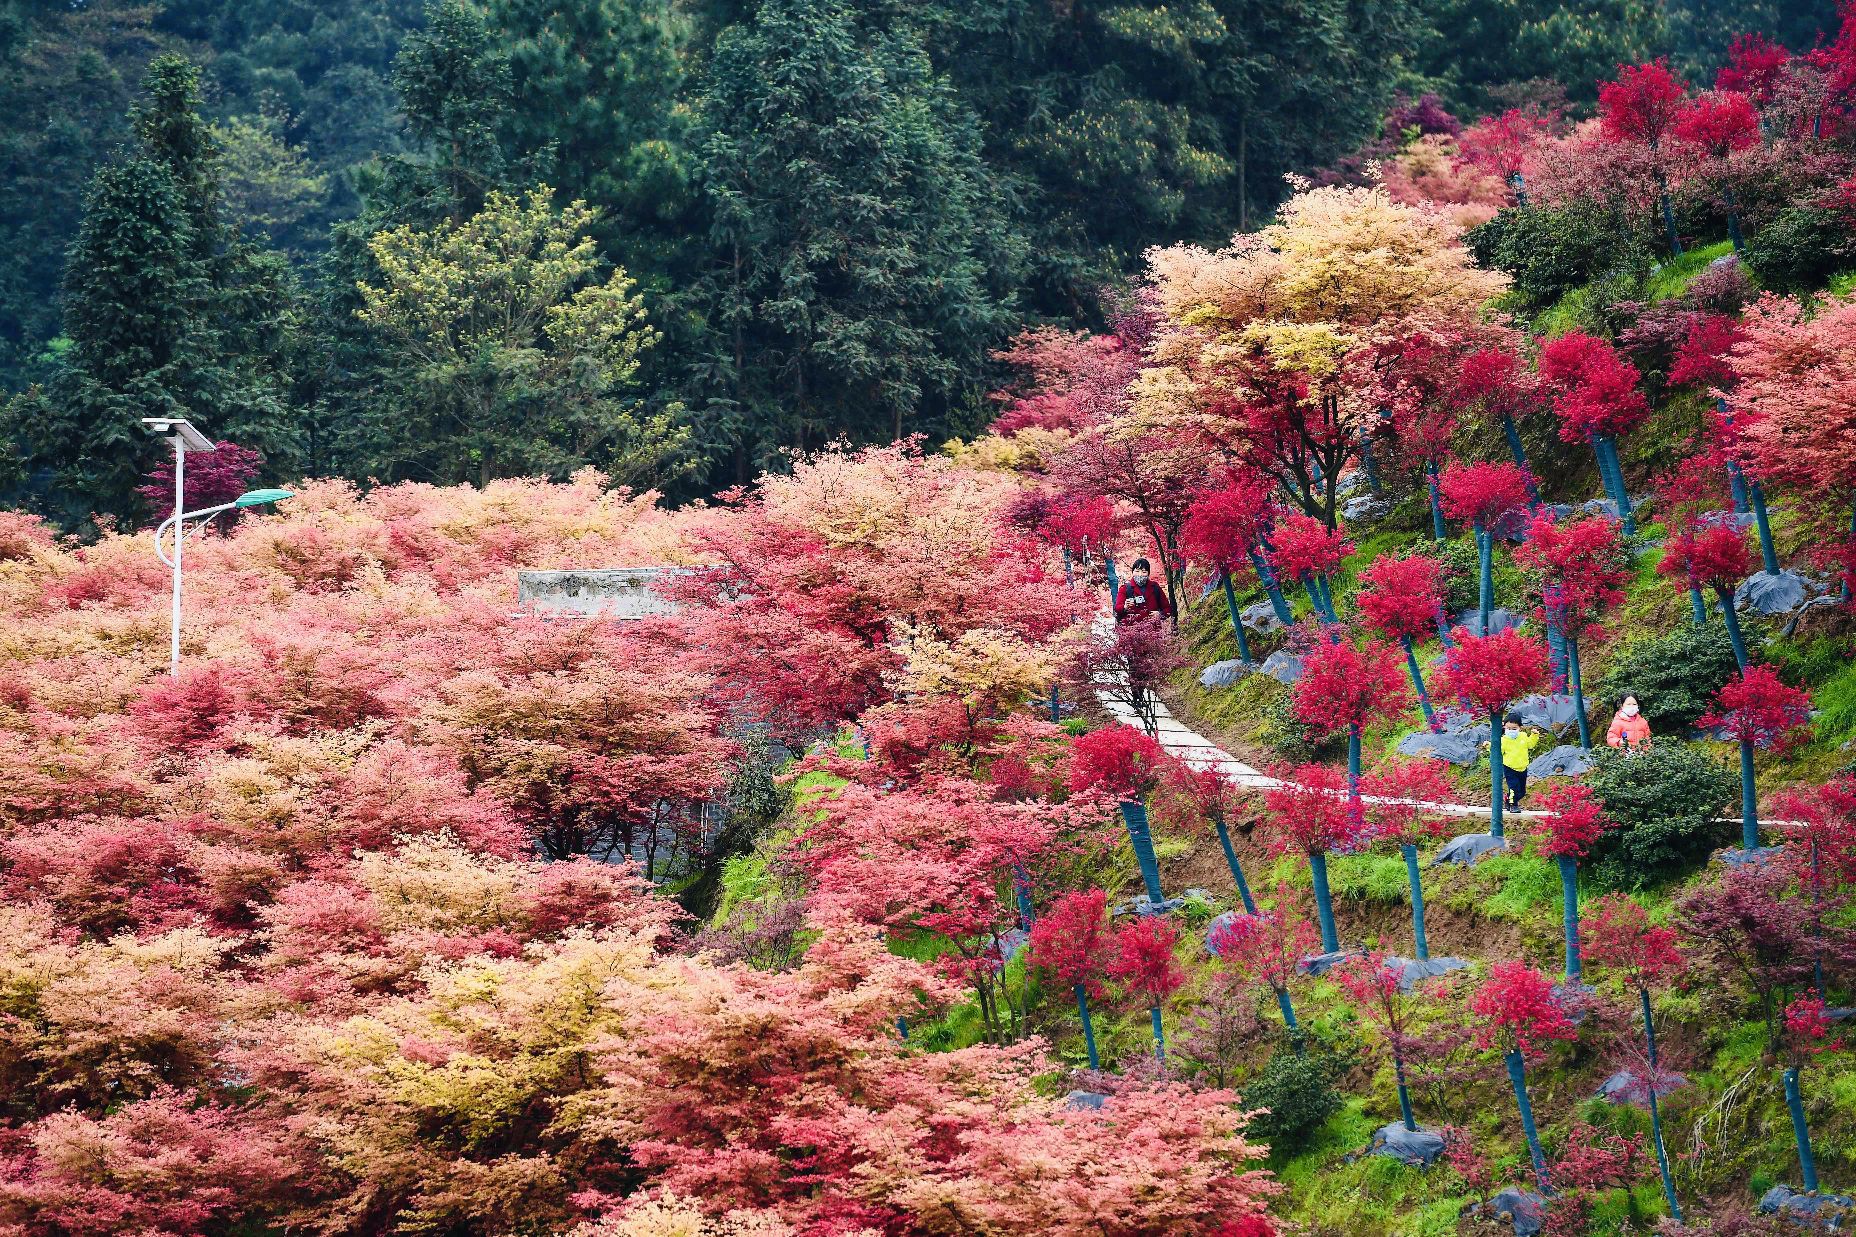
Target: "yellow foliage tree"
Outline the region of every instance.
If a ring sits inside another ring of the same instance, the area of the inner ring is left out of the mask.
[[[1382,188],[1333,187],[1301,192],[1282,207],[1277,222],[1216,252],[1185,244],[1150,252],[1147,283],[1158,318],[1149,367],[1134,386],[1133,416],[1149,432],[1189,436],[1231,461],[1264,470],[1306,511],[1333,524],[1339,477],[1380,427],[1401,355],[1414,340],[1457,341],[1480,327],[1489,301],[1506,289],[1506,276],[1475,267],[1454,221],[1430,208],[1395,203]]]
[[[482,485],[499,476],[528,473],[563,475],[581,461],[596,460],[617,480],[628,483],[660,478],[687,446],[688,432],[670,411],[646,412],[625,394],[634,385],[641,354],[658,340],[628,273],[615,268],[603,282],[592,282],[601,263],[589,229],[598,214],[580,201],[556,210],[551,189],[542,185],[522,197],[492,191],[477,215],[422,231],[404,226],[377,234],[368,243],[380,278],[360,283],[360,319],[398,343],[412,372],[407,414],[423,419],[424,453],[438,480],[474,479]]]

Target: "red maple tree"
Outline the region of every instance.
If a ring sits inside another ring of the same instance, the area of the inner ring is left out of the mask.
[[[1099,791],[1126,800],[1143,800],[1157,785],[1166,755],[1156,740],[1139,729],[1123,724],[1114,724],[1080,735],[1072,745],[1069,783],[1073,791]]]
[[[1531,500],[1528,473],[1513,463],[1479,461],[1468,463],[1453,463],[1443,470],[1439,482],[1445,513],[1451,518],[1471,525],[1479,531],[1493,530],[1504,517],[1527,508]]]
[[[1543,641],[1509,629],[1489,636],[1477,636],[1460,629],[1454,635],[1455,645],[1446,651],[1440,679],[1446,691],[1480,713],[1494,715],[1516,698],[1541,689],[1547,681],[1547,650]]]
[[[1395,639],[1421,639],[1435,631],[1443,601],[1443,569],[1436,560],[1421,554],[1412,554],[1406,557],[1380,556],[1359,572],[1359,588],[1354,597],[1362,619],[1375,630]]]

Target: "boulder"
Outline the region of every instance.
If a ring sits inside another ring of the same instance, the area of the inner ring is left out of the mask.
[[[1750,512],[1737,512],[1730,510],[1703,512],[1697,518],[1697,523],[1704,527],[1728,527],[1743,530],[1756,526],[1756,516]]]
[[[1257,669],[1255,664],[1236,659],[1230,659],[1216,662],[1206,667],[1199,676],[1199,681],[1205,688],[1219,688],[1232,686],[1243,678]]]
[[[1202,888],[1194,887],[1188,889],[1182,894],[1167,898],[1158,904],[1152,903],[1144,893],[1114,905],[1111,912],[1113,916],[1137,915],[1142,916],[1168,914],[1193,901],[1211,902],[1211,894]]]
[[[1284,629],[1284,625],[1277,615],[1271,603],[1266,599],[1242,607],[1239,612],[1240,618],[1245,626],[1260,633],[1267,634]]]
[[[1364,951],[1360,949],[1342,949],[1336,951],[1312,955],[1302,958],[1298,964],[1298,971],[1304,974],[1317,977],[1325,974],[1334,967],[1348,960],[1364,956]]]
[[[1541,1195],[1515,1186],[1503,1190],[1487,1202],[1471,1209],[1511,1225],[1516,1237],[1536,1237],[1543,1230],[1546,1202]]]
[[[1530,777],[1580,776],[1590,771],[1595,765],[1594,755],[1575,744],[1561,744],[1532,760],[1527,768]]]
[[[1102,1093],[1074,1089],[1065,1096],[1065,1107],[1074,1110],[1101,1110],[1110,1097]]]
[[[1002,964],[1009,963],[1029,942],[1029,932],[1022,928],[1014,928],[1002,934],[999,939]]]
[[[1438,713],[1438,730],[1450,734],[1475,733],[1486,736],[1489,726],[1489,721],[1487,717],[1456,706],[1450,706]]]
[[[1816,1231],[1836,1232],[1849,1230],[1856,1221],[1856,1198],[1846,1195],[1797,1193],[1784,1185],[1775,1185],[1762,1196],[1757,1210],[1764,1215],[1781,1214],[1799,1221],[1804,1226]]]
[[[1390,956],[1386,961],[1388,966],[1397,966],[1401,972],[1398,988],[1402,993],[1411,993],[1422,981],[1468,968],[1467,960],[1455,957],[1430,958],[1421,961]]]
[[[1647,1107],[1651,1087],[1629,1069],[1620,1069],[1606,1079],[1597,1092],[1598,1097],[1613,1103],[1626,1104],[1638,1107]],[[1688,1085],[1688,1081],[1684,1075],[1670,1071],[1660,1071],[1655,1084],[1655,1094],[1659,1100]]]
[[[1472,864],[1489,852],[1506,848],[1505,838],[1488,833],[1473,833],[1454,837],[1440,846],[1430,866],[1437,866],[1448,863]]]
[[[1367,1154],[1382,1155],[1398,1159],[1413,1166],[1428,1167],[1441,1157],[1445,1148],[1445,1139],[1438,1133],[1421,1127],[1416,1130],[1407,1129],[1402,1121],[1395,1121],[1375,1131]]]
[[[1235,910],[1221,913],[1208,922],[1205,933],[1205,947],[1207,954],[1214,957],[1218,956],[1218,952],[1213,944],[1220,930],[1234,922],[1240,912]]]
[[[1403,737],[1397,746],[1399,754],[1407,756],[1428,756],[1461,766],[1471,765],[1478,759],[1481,740],[1473,733],[1438,733],[1420,731]]]
[[[1287,685],[1297,682],[1303,674],[1302,658],[1285,650],[1280,649],[1266,657],[1260,668],[1261,672]]]
[[[1751,850],[1737,847],[1716,851],[1712,859],[1729,867],[1739,867],[1749,865],[1761,865],[1782,853],[1781,847],[1758,847]]]
[[[1503,631],[1521,628],[1524,622],[1524,617],[1502,607],[1493,607],[1490,614],[1490,634],[1498,634]],[[1455,625],[1467,629],[1471,634],[1479,636],[1485,634],[1481,628],[1481,618],[1479,609],[1468,609],[1458,616]]]
[[[1361,523],[1380,519],[1390,513],[1391,505],[1371,495],[1359,495],[1348,499],[1343,504],[1340,511],[1342,518],[1349,523]]]
[[[1577,723],[1577,714],[1572,696],[1566,693],[1550,694],[1537,693],[1523,697],[1507,706],[1506,713],[1518,716],[1524,725],[1531,725],[1557,732]]]
[[[1768,616],[1790,613],[1802,607],[1810,595],[1810,587],[1804,577],[1795,572],[1783,570],[1777,573],[1758,572],[1741,581],[1734,594],[1734,603],[1737,610],[1749,610]]]

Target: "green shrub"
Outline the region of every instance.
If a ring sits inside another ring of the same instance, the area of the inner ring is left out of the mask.
[[[1748,242],[1744,261],[1765,288],[1785,293],[1811,292],[1826,286],[1833,275],[1849,267],[1856,256],[1856,242],[1852,241],[1847,225],[1838,214],[1808,202],[1790,205]]]
[[[1618,270],[1640,272],[1649,266],[1648,250],[1622,213],[1597,204],[1584,204],[1555,210],[1533,207],[1507,209],[1468,233],[1465,239],[1480,265],[1502,269],[1513,278],[1515,289],[1527,308],[1538,312],[1573,290]]]
[[[1713,621],[1699,628],[1686,623],[1663,635],[1629,641],[1613,658],[1591,689],[1595,696],[1614,708],[1627,694],[1636,696],[1642,711],[1658,734],[1677,732],[1689,726],[1710,709],[1712,696],[1738,672],[1727,630],[1717,621]]]
[[[1256,736],[1286,759],[1299,763],[1311,762],[1339,750],[1342,742],[1338,736],[1309,726],[1298,719],[1292,711],[1293,695],[1288,689],[1268,697],[1259,711],[1263,719]]]
[[[1332,1055],[1309,1049],[1305,1056],[1286,1044],[1279,1046],[1261,1073],[1240,1091],[1244,1108],[1269,1110],[1258,1114],[1250,1123],[1250,1136],[1267,1143],[1277,1156],[1292,1154],[1304,1147],[1312,1136],[1342,1105],[1341,1097],[1332,1085],[1340,1070]]]
[[[1474,536],[1466,535],[1451,538],[1441,543],[1428,542],[1416,552],[1437,560],[1444,567],[1444,598],[1447,611],[1452,617],[1479,604],[1479,558]],[[1517,604],[1526,592],[1526,578],[1510,557],[1502,553],[1502,545],[1498,541],[1492,564],[1492,578],[1495,605]]]
[[[1674,878],[1704,863],[1712,850],[1735,834],[1735,824],[1718,819],[1739,793],[1739,777],[1705,752],[1672,738],[1661,738],[1647,750],[1630,755],[1604,748],[1586,782],[1624,828],[1605,837],[1592,851],[1590,864],[1597,881],[1611,888],[1633,888]]]

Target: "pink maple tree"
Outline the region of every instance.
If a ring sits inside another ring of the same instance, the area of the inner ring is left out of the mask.
[[[1440,681],[1444,691],[1490,719],[1490,744],[1492,784],[1491,833],[1502,837],[1501,714],[1510,701],[1539,690],[1547,683],[1547,649],[1543,642],[1510,629],[1484,637],[1459,631],[1454,647],[1447,649]]]
[[[1274,908],[1234,915],[1214,926],[1207,938],[1207,946],[1227,973],[1239,981],[1267,986],[1275,997],[1286,1027],[1292,1035],[1300,1033],[1291,995],[1291,984],[1300,973],[1301,962],[1319,943],[1314,927],[1294,911],[1293,894],[1286,885],[1278,888]]]
[[[1281,514],[1269,536],[1267,560],[1277,573],[1303,583],[1318,616],[1331,623],[1338,622],[1327,578],[1338,571],[1353,547],[1342,526],[1330,527],[1320,519],[1298,512],[1286,512]]]
[[[1719,689],[1711,711],[1701,719],[1701,725],[1720,728],[1727,737],[1739,745],[1742,801],[1742,847],[1750,853],[1759,847],[1754,754],[1757,748],[1784,751],[1802,739],[1810,724],[1811,701],[1808,690],[1785,685],[1772,665],[1743,666],[1741,675]]]
[[[1443,604],[1442,567],[1436,560],[1416,553],[1403,557],[1381,556],[1361,570],[1355,599],[1363,621],[1371,628],[1398,641],[1405,654],[1406,668],[1427,724],[1435,727],[1436,718],[1413,644],[1441,627]]]
[[[1362,844],[1366,836],[1366,821],[1353,800],[1352,787],[1345,773],[1325,765],[1310,763],[1279,770],[1275,781],[1263,790],[1266,844],[1274,854],[1300,853],[1307,857],[1311,870],[1323,948],[1327,952],[1338,952],[1339,945],[1328,881],[1326,857],[1329,851],[1349,851]]]
[[[1487,979],[1471,998],[1468,1007],[1477,1020],[1477,1042],[1486,1050],[1498,1053],[1505,1063],[1538,1180],[1543,1190],[1550,1188],[1545,1157],[1538,1137],[1526,1082],[1526,1060],[1540,1057],[1552,1043],[1574,1039],[1578,1032],[1561,1005],[1549,979],[1523,961],[1509,960],[1493,963]]]
[[[1089,1002],[1091,997],[1100,999],[1116,946],[1108,922],[1106,895],[1100,888],[1068,892],[1051,905],[1032,926],[1029,941],[1031,963],[1073,990],[1081,1020],[1089,1069],[1100,1068]]]
[[[1582,971],[1577,866],[1605,834],[1619,828],[1589,787],[1574,782],[1550,786],[1540,797],[1536,815],[1528,823],[1529,844],[1538,854],[1556,861],[1562,878],[1563,912],[1567,982],[1580,983]]]
[[[1530,521],[1524,542],[1515,552],[1516,563],[1535,571],[1541,580],[1545,621],[1564,636],[1566,648],[1566,674],[1573,698],[1581,747],[1591,749],[1590,728],[1584,705],[1580,643],[1593,629],[1600,610],[1623,601],[1622,586],[1632,573],[1631,555],[1618,536],[1618,523],[1602,516],[1558,523],[1544,512]]]
[[[1749,96],[1739,92],[1719,89],[1699,95],[1684,104],[1669,131],[1675,146],[1694,156],[1699,165],[1695,179],[1711,186],[1718,194],[1727,218],[1729,236],[1737,252],[1745,250],[1738,207],[1733,190],[1733,155],[1761,144],[1760,114]]]
[[[1667,169],[1661,156],[1681,117],[1686,89],[1660,59],[1646,64],[1620,66],[1616,80],[1600,84],[1598,103],[1603,136],[1610,143],[1643,147],[1654,161],[1660,208],[1671,253],[1679,256],[1683,251],[1675,229],[1674,214],[1670,203]]]
[[[1165,1043],[1161,1009],[1167,999],[1185,985],[1188,976],[1174,954],[1180,938],[1178,927],[1161,915],[1138,916],[1115,934],[1115,955],[1108,963],[1108,974],[1120,983],[1124,991],[1147,1006],[1151,1017],[1156,1056],[1164,1058]]]
[[[183,485],[185,508],[191,511],[231,502],[249,489],[262,470],[263,458],[256,450],[222,440],[212,452],[188,452]],[[172,513],[174,498],[174,460],[171,452],[163,455],[136,492],[161,519]]]
[[[1593,448],[1605,489],[1617,507],[1627,533],[1635,534],[1635,522],[1615,442],[1649,417],[1650,407],[1639,385],[1640,372],[1608,342],[1576,329],[1543,343],[1538,358],[1538,371],[1553,395],[1553,407],[1560,421],[1560,438],[1569,443],[1586,442]]]
[[[1525,471],[1509,463],[1476,462],[1467,464],[1454,464],[1444,470],[1440,480],[1444,512],[1453,518],[1470,524],[1476,541],[1479,567],[1478,610],[1482,631],[1489,630],[1493,600],[1493,544],[1501,524],[1527,509],[1532,498],[1531,483]]]
[[[1126,800],[1144,799],[1156,786],[1164,763],[1164,752],[1157,741],[1139,729],[1122,723],[1093,730],[1077,737],[1071,748],[1069,785],[1073,791],[1098,791]]]

